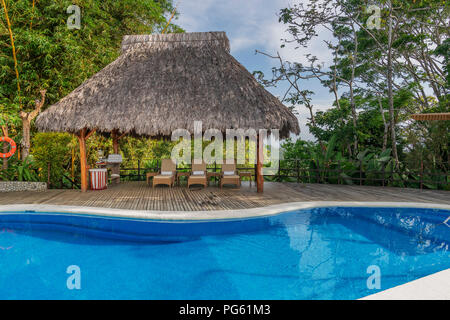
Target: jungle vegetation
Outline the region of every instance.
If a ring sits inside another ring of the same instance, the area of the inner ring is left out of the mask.
[[[412,121],[411,115],[417,113],[438,113],[450,111],[450,51],[449,4],[441,0],[419,0],[415,1],[385,0],[372,1],[360,0],[309,0],[292,2],[291,6],[279,10],[279,22],[285,26],[289,34],[279,45],[295,44],[300,54],[305,54],[308,62],[286,61],[275,52],[258,52],[278,62],[269,76],[255,70],[254,76],[266,87],[283,86],[288,87],[281,100],[293,109],[305,108],[309,111],[308,126],[315,140],[288,139],[282,143],[283,160],[278,175],[267,179],[307,182],[388,185],[405,187],[448,188],[449,144],[449,121]],[[117,57],[123,34],[161,33],[174,9],[173,0],[129,0],[113,1],[83,0],[74,1],[32,0],[0,0],[0,124],[4,135],[13,137],[20,149],[10,160],[3,160],[0,178],[6,180],[49,181],[52,188],[76,188],[79,175],[77,139],[66,133],[37,133],[32,121],[39,112],[62,98]],[[169,156],[173,143],[169,141],[126,137],[120,140],[120,149],[125,160],[124,167],[137,168],[137,161],[144,170],[155,167],[161,158]],[[314,92],[305,89],[304,80],[317,79],[336,99],[326,111],[317,111],[312,101]],[[326,29],[333,37],[325,43],[333,58],[332,64],[327,65],[309,52],[307,47],[314,41],[319,41],[319,34]],[[102,149],[106,155],[112,152],[112,140],[95,134],[88,142],[89,163],[93,166],[98,157],[97,150]],[[76,3],[81,9],[81,29],[69,29],[67,7]],[[171,23],[165,32],[183,32],[182,27]]]

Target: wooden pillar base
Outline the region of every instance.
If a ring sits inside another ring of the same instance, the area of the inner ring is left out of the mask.
[[[82,129],[77,136],[78,138],[80,149],[80,159],[81,181],[81,191],[85,193],[88,189],[87,168],[87,164],[86,143],[86,129]]]
[[[80,159],[81,181],[81,191],[85,193],[88,189],[88,168],[87,161],[86,140],[96,131],[94,130],[89,131],[85,128],[84,127],[77,135],[77,137],[79,141],[80,149]]]

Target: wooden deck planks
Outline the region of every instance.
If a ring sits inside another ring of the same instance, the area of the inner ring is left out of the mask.
[[[340,185],[286,183],[266,182],[264,194],[258,194],[255,187],[250,188],[246,180],[240,189],[234,188],[227,188],[221,189],[216,186],[211,186],[205,189],[195,188],[188,190],[185,186],[169,188],[163,186],[154,188],[147,186],[145,182],[132,182],[122,183],[102,191],[90,191],[86,193],[82,193],[76,190],[49,190],[42,192],[22,192],[0,193],[0,205],[15,204],[48,204],[99,207],[139,210],[179,211],[204,211],[242,209],[260,207],[282,203],[304,201],[354,201],[423,202],[445,204],[450,204],[450,192],[444,191],[393,188],[389,187],[352,186]]]

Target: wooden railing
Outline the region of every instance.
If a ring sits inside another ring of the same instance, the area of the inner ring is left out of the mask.
[[[265,181],[287,181],[301,183],[355,184],[364,185],[395,186],[436,189],[448,189],[450,178],[448,174],[448,163],[444,164],[436,164],[431,168],[426,168],[422,161],[419,168],[411,169],[407,166],[401,165],[397,167],[391,161],[390,165],[382,165],[380,170],[368,170],[362,161],[353,161],[348,169],[350,162],[346,161],[327,162],[326,165],[320,167],[315,159],[290,159],[279,161],[277,173],[265,175]],[[160,162],[156,162],[155,166],[142,166],[145,160],[136,160],[137,167],[121,167],[121,179],[127,181],[143,181],[147,178],[145,173],[159,171],[160,167]],[[253,165],[237,165],[238,170],[247,171],[252,171],[256,176],[256,167]],[[220,169],[220,164],[208,165],[207,170],[211,172],[218,172]],[[177,171],[190,171],[190,165],[182,167],[177,167]]]
[[[450,178],[448,172],[449,163],[434,163],[432,167],[428,167],[421,161],[417,164],[408,166],[403,164],[396,168],[391,161],[389,165],[383,164],[379,170],[367,170],[365,162],[359,161],[340,161],[328,162],[320,167],[315,159],[290,159],[279,161],[277,171],[271,174],[264,175],[266,181],[309,183],[343,184],[410,187],[424,189],[442,189],[449,190]],[[156,172],[160,170],[160,161],[154,161],[154,165],[148,165],[148,160],[143,159],[134,161],[126,159],[120,170],[121,181],[146,181],[146,172]],[[239,171],[252,172],[256,177],[256,166],[248,165],[237,165]],[[79,188],[79,181],[72,180],[69,174],[64,174],[64,178],[70,182],[72,188]],[[212,172],[220,172],[220,164],[208,165],[207,171]],[[190,171],[190,165],[177,167],[177,171]],[[50,184],[50,175],[48,173],[49,187],[58,187]]]

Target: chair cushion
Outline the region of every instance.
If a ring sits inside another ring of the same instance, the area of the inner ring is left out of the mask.
[[[171,180],[175,177],[171,175],[158,175],[153,178],[156,180]]]
[[[206,179],[206,175],[192,175],[188,177],[190,178],[188,179],[193,179],[202,180]]]
[[[233,179],[240,179],[240,176],[238,175],[225,175],[222,179],[230,180]]]
[[[192,174],[196,176],[203,175],[204,175],[204,171],[193,171],[193,173]]]
[[[171,176],[173,174],[172,171],[161,171],[161,175],[166,176]]]
[[[230,176],[235,175],[235,172],[233,171],[225,171],[222,173],[226,176]]]

